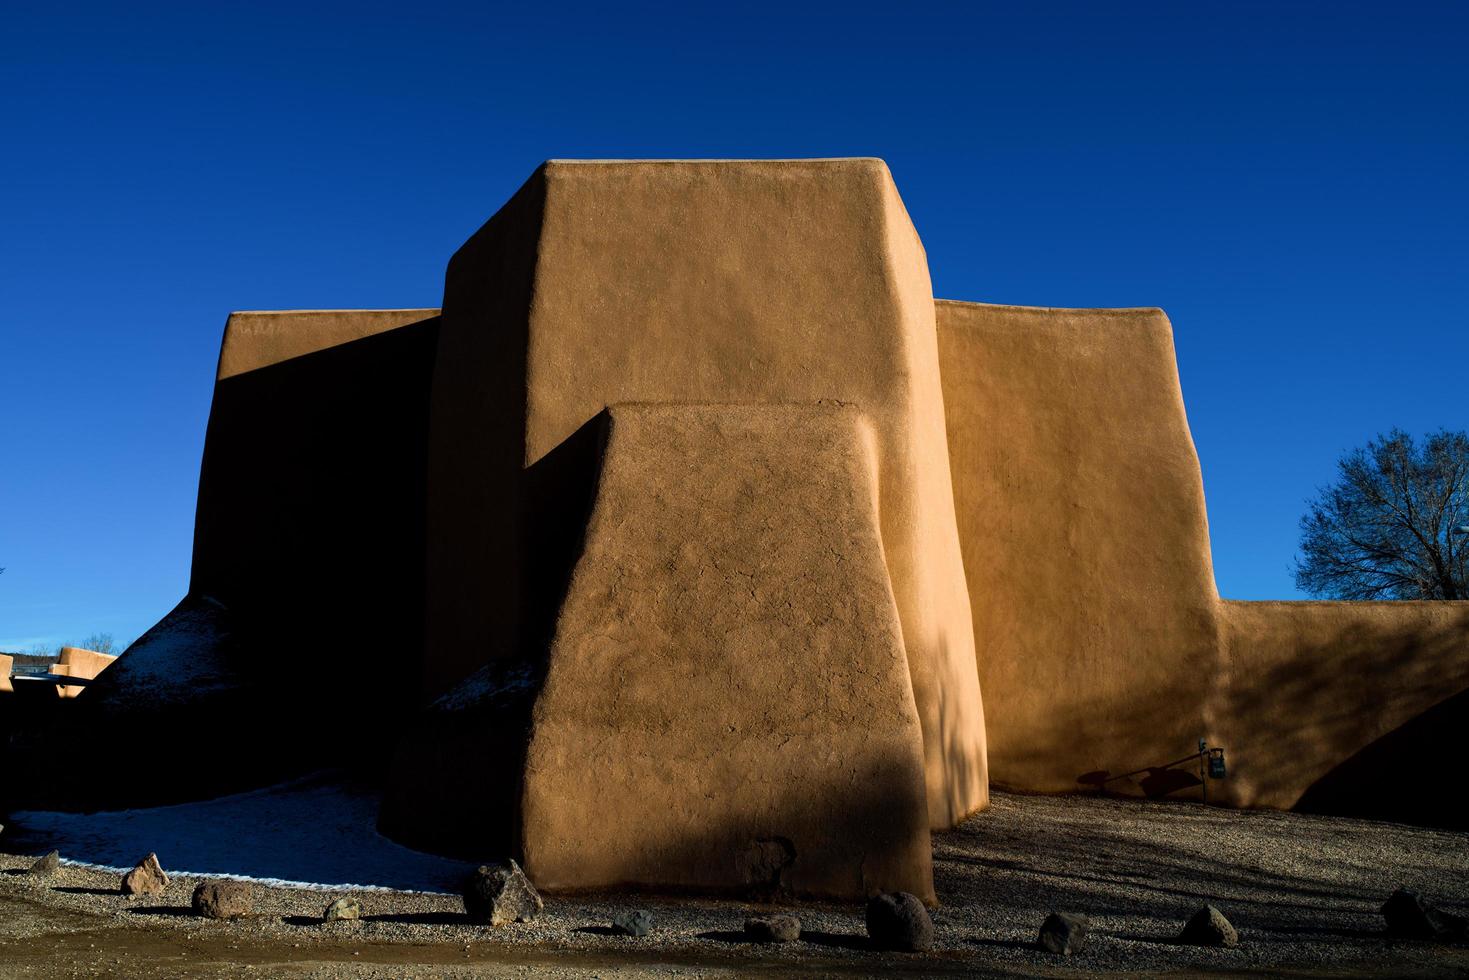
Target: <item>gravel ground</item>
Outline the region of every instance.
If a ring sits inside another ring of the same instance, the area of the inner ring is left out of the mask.
[[[1360,820],[1079,797],[1033,797],[996,793],[991,809],[935,840],[937,947],[924,956],[873,953],[865,948],[861,906],[798,904],[804,940],[782,947],[750,946],[739,935],[745,916],[771,906],[693,898],[551,897],[537,922],[491,929],[466,923],[457,896],[379,891],[359,892],[365,922],[322,926],[320,911],[341,892],[276,887],[259,889],[253,918],[231,922],[199,921],[187,908],[197,878],[179,876],[158,899],[127,899],[116,892],[117,876],[67,864],[51,879],[24,874],[34,856],[0,855],[0,977],[119,976],[464,977],[528,975],[566,977],[873,975],[1050,976],[1080,971],[1143,974],[1233,973],[1362,976],[1469,976],[1469,948],[1387,939],[1377,909],[1394,888],[1407,884],[1461,915],[1469,910],[1469,835]],[[1039,924],[1051,909],[1090,915],[1093,930],[1081,956],[1062,959],[1032,946]],[[1185,919],[1207,901],[1219,907],[1239,929],[1242,943],[1234,950],[1195,949],[1173,942]],[[610,936],[605,928],[614,913],[632,907],[651,909],[658,928],[645,940]],[[166,863],[167,841],[156,844]]]

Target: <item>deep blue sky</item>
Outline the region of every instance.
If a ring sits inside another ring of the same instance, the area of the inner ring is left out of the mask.
[[[1165,307],[1175,325],[1184,392],[1203,465],[1218,582],[1226,598],[1289,597],[1301,506],[1345,450],[1386,429],[1464,428],[1469,359],[1465,288],[1469,262],[1469,3],[1233,3],[777,4],[556,4],[549,5],[355,3],[9,4],[0,37],[0,560],[0,650],[109,632],[129,641],[167,611],[186,588],[198,466],[221,327],[230,309],[438,306],[445,259],[545,158],[879,156],[887,160],[927,247],[938,296],[1024,305]]]

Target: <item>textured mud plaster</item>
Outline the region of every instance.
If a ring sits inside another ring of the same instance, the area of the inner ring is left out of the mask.
[[[775,890],[848,899],[901,889],[933,901],[921,734],[877,517],[877,436],[850,407],[614,406],[596,507],[555,633],[545,684],[535,705],[525,774],[523,838],[526,870],[540,888],[593,889],[629,884],[708,889]]]
[[[445,689],[491,658],[543,651],[572,560],[588,502],[589,469],[579,462],[578,434],[607,405],[626,401],[784,403],[834,399],[859,405],[872,423],[879,466],[881,531],[923,731],[929,816],[934,827],[948,827],[987,801],[983,713],[974,662],[971,618],[954,518],[930,284],[923,250],[884,164],[877,161],[549,162],[453,257],[448,273],[433,398],[429,532],[429,656]]]
[[[937,316],[957,514],[972,605],[992,777],[1000,785],[1047,792],[1076,790],[1079,776],[1101,772],[1117,775],[1184,756],[1204,733],[1204,699],[1216,669],[1219,631],[1201,474],[1185,415],[1169,322],[1160,310],[1076,310],[938,302]]]

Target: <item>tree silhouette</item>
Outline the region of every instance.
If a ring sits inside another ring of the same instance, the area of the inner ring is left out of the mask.
[[[1313,596],[1349,600],[1388,599],[1468,599],[1466,568],[1469,558],[1469,459],[1469,435],[1443,430],[1428,436],[1420,447],[1409,434],[1397,429],[1345,455],[1339,462],[1339,480],[1321,491],[1300,521],[1302,536],[1294,571],[1297,587]]]

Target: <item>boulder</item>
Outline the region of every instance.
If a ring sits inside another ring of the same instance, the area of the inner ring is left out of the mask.
[[[29,869],[28,873],[35,876],[48,877],[55,873],[59,868],[59,851],[53,850],[34,861]]]
[[[1044,921],[1039,932],[1038,945],[1049,952],[1063,956],[1081,953],[1089,928],[1089,921],[1086,916],[1052,912]]]
[[[253,911],[254,893],[253,887],[244,882],[226,880],[201,882],[196,888],[192,897],[192,904],[195,914],[201,917],[215,919],[233,919],[248,915]]]
[[[866,911],[866,927],[874,949],[919,952],[928,950],[932,945],[934,937],[933,923],[923,903],[914,895],[904,892],[892,892],[876,896],[869,901]]]
[[[643,910],[632,910],[615,915],[610,926],[615,934],[640,938],[647,936],[653,927],[653,918],[650,912]]]
[[[463,895],[466,912],[473,921],[495,926],[516,922],[530,922],[542,911],[544,904],[537,891],[514,860],[510,860],[504,864],[479,867],[469,878],[464,887]]]
[[[131,896],[147,895],[152,896],[161,895],[170,881],[159,862],[156,853],[151,852],[121,879],[121,893]]]
[[[323,921],[327,923],[339,921],[355,921],[361,919],[361,910],[359,902],[355,899],[345,896],[334,901],[325,908],[323,915]]]
[[[1386,920],[1387,931],[1393,935],[1406,938],[1429,939],[1439,939],[1462,935],[1466,932],[1466,920],[1460,917],[1436,908],[1414,890],[1399,887],[1380,909]]]
[[[1187,922],[1179,938],[1180,942],[1191,945],[1222,947],[1235,947],[1238,943],[1238,934],[1235,928],[1219,910],[1211,905],[1206,905],[1195,913]]]
[[[745,934],[751,942],[762,943],[787,943],[796,941],[800,937],[801,923],[797,916],[782,914],[775,915],[752,917],[746,920],[744,927]]]

